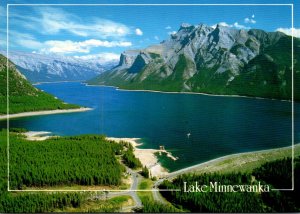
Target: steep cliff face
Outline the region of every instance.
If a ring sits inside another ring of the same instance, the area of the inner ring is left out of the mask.
[[[213,28],[203,24],[196,26],[186,24],[182,24],[177,33],[171,35],[169,39],[157,45],[151,46],[142,50],[126,51],[121,55],[119,65],[113,69],[102,74],[89,82],[93,84],[102,84],[113,85],[129,89],[147,89],[167,91],[183,91],[200,92],[218,94],[234,94],[284,99],[291,99],[292,78],[291,69],[291,37],[279,32],[266,32],[262,30],[240,30],[219,25]],[[294,67],[295,81],[299,81],[299,43],[299,39],[294,39],[294,50],[295,62]],[[295,92],[295,96],[299,100],[299,92]]]

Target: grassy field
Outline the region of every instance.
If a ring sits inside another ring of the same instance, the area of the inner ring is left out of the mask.
[[[138,188],[140,190],[151,190],[153,185],[153,181],[149,179],[144,179],[139,183]],[[138,197],[142,200],[140,201],[147,200],[153,200],[153,196],[152,192],[137,192]]]

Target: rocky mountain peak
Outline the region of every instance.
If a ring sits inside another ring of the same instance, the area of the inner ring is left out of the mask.
[[[223,93],[224,88],[230,88],[233,94],[237,89],[244,93],[245,89],[238,88],[243,85],[252,88],[251,94],[255,94],[257,90],[252,87],[258,82],[263,87],[270,82],[270,84],[282,82],[283,85],[269,91],[278,91],[280,88],[285,88],[286,93],[279,95],[283,97],[289,94],[286,82],[291,79],[285,79],[289,72],[290,67],[290,51],[291,37],[278,32],[266,32],[262,30],[250,29],[252,30],[238,29],[220,24],[213,27],[204,24],[192,25],[183,23],[176,33],[171,35],[169,39],[164,41],[159,44],[151,46],[141,50],[127,51],[121,55],[120,65],[112,70],[101,75],[95,80],[103,84],[107,83],[128,88],[141,86],[144,89],[183,91],[212,92]],[[278,96],[279,92],[276,95],[272,94],[273,97]],[[266,90],[261,87],[260,91]]]
[[[180,27],[178,31],[178,32],[181,31],[189,32],[193,30],[193,28],[194,30],[196,26],[186,23],[182,23],[180,26]]]

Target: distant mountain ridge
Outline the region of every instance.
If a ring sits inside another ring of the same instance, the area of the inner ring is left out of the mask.
[[[169,39],[160,43],[140,50],[129,50],[121,54],[118,66],[109,71],[103,73],[88,82],[91,84],[103,84],[116,86],[127,89],[136,89],[187,92],[198,92],[215,94],[240,95],[291,100],[292,90],[292,65],[291,45],[292,37],[286,35],[280,32],[266,32],[262,30],[252,29],[250,30],[238,29],[217,25],[215,28],[202,24],[196,26],[187,24],[182,24],[177,33],[170,35]],[[294,38],[294,64],[295,98],[300,100],[300,39]]]
[[[17,51],[10,51],[9,56],[10,60],[15,64],[22,74],[24,74],[29,81],[34,82],[43,82],[66,81],[77,81],[88,80],[117,65],[117,61],[113,61],[106,63],[101,63],[95,60],[83,60],[79,58],[71,57],[48,55],[39,54],[33,53],[28,53]],[[3,51],[0,51],[1,54],[6,55]]]

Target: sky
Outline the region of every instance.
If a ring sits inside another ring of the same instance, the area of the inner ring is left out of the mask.
[[[45,4],[49,3],[56,4],[55,1],[40,0],[30,1],[0,1],[0,50],[6,50],[6,25],[7,3],[14,4],[31,3],[35,5],[9,5],[8,8],[9,50],[21,51],[35,53],[73,56],[84,59],[100,59],[104,61],[117,60],[122,52],[129,49],[140,49],[160,42],[167,39],[178,30],[182,23],[187,23],[195,25],[202,23],[212,27],[219,24],[239,29],[261,29],[269,32],[280,31],[291,35],[291,6],[213,6],[200,5],[196,6],[141,6],[107,6],[91,5],[87,6],[57,5],[36,5],[38,3]],[[283,4],[296,3],[292,1],[260,1],[256,3],[279,3]],[[300,37],[300,26],[295,22],[294,36]],[[183,2],[179,3],[219,3],[217,2],[193,1]],[[68,4],[83,3],[69,0],[58,2]],[[84,3],[108,3],[100,1],[87,1]],[[243,1],[232,1],[229,3],[250,3]],[[300,8],[300,4],[298,1],[294,9]],[[298,13],[296,9],[294,18],[296,21]],[[156,3],[171,3],[166,1],[160,1]],[[139,4],[151,2],[139,1]],[[124,3],[120,0],[114,3]]]

